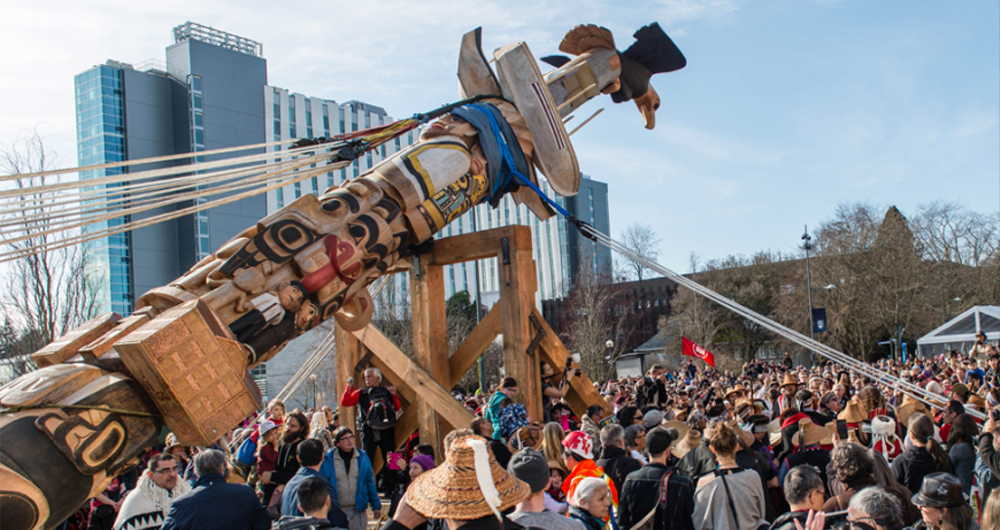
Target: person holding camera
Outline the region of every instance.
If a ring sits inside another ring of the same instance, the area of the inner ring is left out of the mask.
[[[571,365],[572,359],[568,359],[561,379],[556,386],[549,382],[559,375],[554,372],[554,370],[551,365],[545,362],[541,362],[540,367],[542,382],[542,399],[544,422],[552,421],[551,415],[552,407],[557,400],[565,397],[569,389],[571,379],[574,375],[580,375],[580,369],[573,369]]]
[[[664,368],[658,364],[654,364],[648,372],[646,377],[639,381],[636,388],[636,393],[637,407],[642,408],[649,406],[653,406],[659,408],[666,404],[667,398],[664,377]]]

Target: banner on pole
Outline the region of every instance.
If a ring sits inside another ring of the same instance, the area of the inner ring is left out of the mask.
[[[812,308],[813,330],[814,333],[820,333],[828,331],[826,311],[825,308]]]

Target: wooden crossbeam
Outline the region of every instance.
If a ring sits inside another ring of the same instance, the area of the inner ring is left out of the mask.
[[[586,374],[582,373],[579,377],[574,376],[571,380],[569,391],[564,399],[578,417],[582,417],[588,407],[593,404],[601,404],[605,409],[605,415],[612,412],[598,390],[594,387],[592,382]],[[557,373],[563,368],[570,354],[567,348],[537,310],[533,309],[532,311],[545,333],[539,346],[541,360],[550,364]]]
[[[530,252],[532,248],[530,227],[521,225],[512,225],[484,231],[473,232],[436,240],[432,252],[421,256],[422,260],[425,256],[430,265],[446,265],[456,263],[496,257],[501,248],[500,242],[504,237],[509,239],[511,251],[518,250],[526,250]]]
[[[452,387],[458,383],[466,372],[473,366],[486,349],[497,337],[501,332],[501,310],[499,304],[495,304],[487,314],[459,346],[452,355],[449,361]]]

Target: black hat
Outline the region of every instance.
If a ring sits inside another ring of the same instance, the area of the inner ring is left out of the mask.
[[[679,434],[676,429],[670,428],[656,427],[647,432],[645,440],[646,448],[650,455],[657,455],[667,451],[674,442],[679,438]]]
[[[508,472],[513,475],[518,479],[528,484],[532,493],[536,493],[545,489],[549,483],[550,475],[549,465],[544,455],[538,451],[531,448],[526,448],[517,452],[510,460],[507,467]]]
[[[919,492],[913,496],[911,500],[914,505],[938,508],[952,507],[964,504],[966,500],[961,489],[961,482],[954,475],[944,472],[939,472],[925,476]]]

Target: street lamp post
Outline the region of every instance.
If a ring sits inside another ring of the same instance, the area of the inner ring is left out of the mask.
[[[315,410],[317,402],[316,399],[316,387],[317,375],[313,373],[310,377],[312,389],[312,393],[313,403],[312,409]]]
[[[801,238],[804,242],[803,247],[806,254],[807,280],[807,292],[809,308],[809,324],[810,338],[814,340],[813,303],[812,305],[811,287],[811,276],[809,256],[810,250],[812,249],[811,240],[812,239],[808,232],[808,229],[806,225],[805,231]]]

